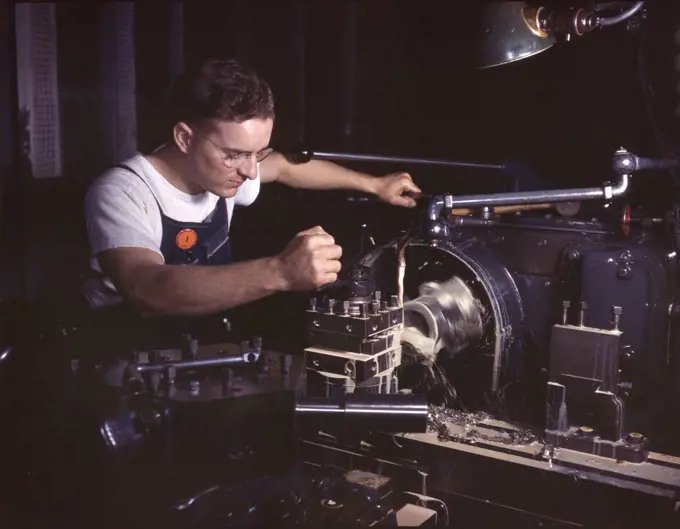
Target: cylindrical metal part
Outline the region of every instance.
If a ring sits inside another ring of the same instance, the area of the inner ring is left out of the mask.
[[[628,174],[619,175],[619,180],[611,184],[606,184],[600,187],[532,191],[524,191],[508,193],[501,193],[478,195],[468,195],[452,196],[449,200],[447,196],[435,197],[431,200],[430,210],[443,206],[449,208],[478,208],[486,206],[496,206],[571,202],[602,199],[608,200],[623,195],[628,189],[630,179]]]
[[[585,302],[580,302],[579,321],[579,326],[583,327],[585,322],[585,312],[587,309],[587,303]]]
[[[428,407],[426,399],[423,395],[382,394],[378,395],[348,394],[342,397],[326,399],[322,398],[298,398],[296,404],[296,415],[298,424],[302,429],[329,432],[359,432],[376,431],[388,433],[425,433],[427,427]]]
[[[160,364],[140,364],[135,367],[136,371],[140,373],[166,370],[170,368],[177,369],[191,369],[213,367],[226,365],[256,363],[260,356],[254,352],[242,355],[200,359],[185,361],[168,362]]]
[[[570,307],[570,301],[563,301],[562,304],[562,317],[561,324],[563,325],[567,325],[568,321],[568,311]]]
[[[417,339],[427,337],[430,350],[421,350],[421,355],[434,356],[445,347],[452,356],[482,337],[483,331],[483,322],[481,308],[469,286],[459,277],[455,277],[443,283],[426,283],[420,286],[418,298],[404,303],[404,324],[406,328],[418,329]],[[418,340],[420,346],[426,345]],[[403,341],[409,341],[404,335]],[[416,348],[420,350],[416,344],[412,343]]]

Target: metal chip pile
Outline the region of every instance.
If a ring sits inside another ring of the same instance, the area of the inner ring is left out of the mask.
[[[490,435],[482,433],[477,429],[484,426],[479,424],[483,420],[493,418],[489,415],[482,413],[466,413],[441,406],[429,406],[427,432],[436,434],[440,442],[452,441],[469,444],[474,444],[479,441],[485,441],[510,445],[527,445],[540,440],[531,430],[511,430],[508,434]],[[452,424],[463,428],[465,434],[452,434],[448,426]]]

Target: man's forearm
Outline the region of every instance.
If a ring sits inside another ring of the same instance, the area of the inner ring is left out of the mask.
[[[330,162],[319,160],[312,160],[306,163],[298,164],[286,163],[278,176],[278,181],[291,187],[318,190],[333,190],[344,189],[376,194],[378,178],[367,174],[354,171]]]
[[[136,272],[134,284],[127,295],[139,311],[151,315],[200,315],[214,313],[232,308],[287,289],[275,258],[264,258],[225,266],[178,266],[166,265],[145,267]]]

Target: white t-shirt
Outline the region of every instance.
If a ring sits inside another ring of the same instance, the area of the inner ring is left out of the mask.
[[[208,192],[197,195],[189,195],[171,185],[148,161],[143,155],[139,154],[121,163],[137,173],[137,175],[117,166],[107,171],[94,182],[86,195],[84,209],[91,252],[90,257],[90,267],[101,274],[97,255],[106,250],[123,247],[135,247],[144,248],[161,253],[162,228],[160,207],[165,215],[180,222],[202,222],[209,219],[215,208],[220,197]],[[103,306],[120,303],[121,299],[110,280],[89,279],[85,286],[85,295],[92,306]],[[246,206],[252,204],[258,196],[260,188],[259,165],[258,176],[253,180],[246,180],[239,189],[235,197],[227,199],[227,212],[230,225],[235,204]]]

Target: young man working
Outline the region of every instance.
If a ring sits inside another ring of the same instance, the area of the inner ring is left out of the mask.
[[[298,233],[279,255],[250,261],[232,263],[228,242],[228,230],[234,205],[250,205],[257,197],[261,183],[278,182],[300,189],[349,189],[374,194],[387,203],[411,208],[416,202],[405,194],[421,192],[406,173],[376,177],[350,170],[328,162],[315,160],[295,165],[269,147],[275,115],[272,94],[267,84],[253,71],[232,60],[210,60],[179,78],[172,90],[171,107],[174,113],[170,141],[151,154],[136,156],[106,172],[91,187],[86,198],[85,209],[91,253],[90,267],[99,275],[86,283],[85,294],[92,307],[118,305],[122,300],[142,314],[174,316],[197,316],[223,311],[279,292],[312,290],[337,279],[342,250],[320,226]]]

